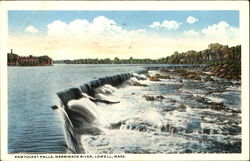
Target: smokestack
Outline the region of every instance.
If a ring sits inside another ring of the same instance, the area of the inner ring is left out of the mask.
[[[13,54],[13,49],[11,49],[11,54]]]

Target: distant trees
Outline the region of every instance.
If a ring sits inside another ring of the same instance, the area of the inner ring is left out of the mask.
[[[241,56],[241,45],[230,47],[227,45],[222,45],[218,43],[212,43],[210,44],[209,44],[207,49],[200,51],[190,50],[186,52],[181,52],[176,51],[171,55],[164,58],[156,59],[151,59],[147,58],[143,59],[137,59],[132,57],[132,56],[128,59],[120,59],[116,56],[112,61],[110,58],[102,59],[88,59],[66,60],[54,61],[54,63],[63,63],[61,62],[68,64],[220,64],[229,63],[240,64]]]
[[[241,45],[234,46],[230,48],[226,45],[222,45],[218,43],[213,43],[208,45],[208,48],[202,51],[196,51],[192,50],[182,53],[175,52],[170,56],[166,57],[166,63],[169,64],[216,64],[233,63],[240,64],[241,56]]]
[[[47,56],[42,56],[38,57],[38,59],[40,64],[44,64],[49,63],[50,58]]]

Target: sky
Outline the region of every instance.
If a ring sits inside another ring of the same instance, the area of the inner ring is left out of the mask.
[[[123,58],[149,58],[153,59],[165,57],[171,55],[174,51],[183,52],[190,50],[194,50],[199,51],[207,48],[210,43],[218,43],[231,46],[240,44],[239,25],[239,11],[233,10],[222,10],[218,11],[214,10],[190,11],[185,11],[181,10],[175,11],[133,11],[129,10],[127,11],[8,11],[8,50],[13,49],[14,53],[25,56],[30,55],[47,55],[56,60],[65,59],[96,58],[112,58],[116,57]]]

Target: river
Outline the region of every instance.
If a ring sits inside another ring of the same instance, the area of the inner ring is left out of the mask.
[[[147,85],[146,87],[125,85],[120,87],[114,95],[122,100],[119,104],[107,105],[100,103],[95,106],[98,120],[101,122],[98,125],[103,132],[101,135],[82,135],[81,140],[86,152],[89,153],[190,153],[194,152],[209,153],[237,153],[241,152],[241,132],[240,87],[238,82],[219,79],[215,82],[203,82],[188,80],[180,81],[177,75],[173,74],[171,79],[158,82],[154,82],[147,80],[139,82]],[[8,74],[8,153],[24,152],[33,153],[68,153],[66,146],[62,117],[52,110],[50,106],[59,103],[56,92],[69,88],[78,86],[88,81],[101,77],[127,72],[132,72],[141,69],[144,65],[55,65],[51,67],[8,67]],[[147,96],[162,96],[164,99],[149,101],[144,98]],[[211,108],[215,106],[221,107],[221,110]]]

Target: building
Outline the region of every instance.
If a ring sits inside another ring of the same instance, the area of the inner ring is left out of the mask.
[[[23,64],[38,65],[39,63],[39,58],[38,57],[34,57],[31,55],[28,57],[19,57],[19,62],[18,60],[19,64]]]
[[[46,56],[44,56],[36,57],[31,55],[27,57],[21,56],[16,55],[18,54],[14,54],[12,49],[11,48],[11,53],[8,53],[8,66],[49,66],[53,65],[53,61],[50,57]]]

